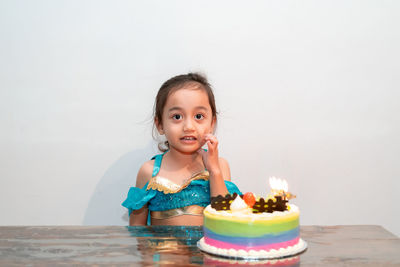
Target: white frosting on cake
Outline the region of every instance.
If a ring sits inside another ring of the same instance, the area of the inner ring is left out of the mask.
[[[237,195],[235,199],[233,201],[230,206],[230,210],[233,212],[237,212],[248,208],[248,206],[242,198],[238,195]]]
[[[293,266],[291,265],[286,265],[292,261],[294,265],[295,264],[300,261],[300,256],[287,257],[283,258],[271,259],[267,259],[254,261],[253,259],[250,259],[250,261],[243,261],[243,259],[235,259],[218,257],[211,255],[207,255],[206,258],[216,261],[218,261],[218,265],[220,263],[225,263],[231,265],[238,265],[243,266],[241,265],[267,266],[271,266],[275,265],[280,266]]]
[[[268,251],[264,250],[257,251],[253,250],[248,251],[248,252],[244,250],[226,249],[217,248],[213,246],[209,245],[205,243],[204,238],[201,238],[198,244],[200,249],[211,254],[224,256],[231,257],[254,259],[265,258],[263,259],[284,257],[290,255],[294,255],[299,253],[303,251],[307,248],[307,244],[301,238],[296,245],[285,248],[281,248],[278,250],[272,249]]]

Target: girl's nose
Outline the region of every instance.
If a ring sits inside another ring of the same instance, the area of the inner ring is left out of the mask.
[[[194,130],[194,128],[192,120],[188,119],[186,119],[183,126],[184,126],[183,129],[185,131],[190,131]]]

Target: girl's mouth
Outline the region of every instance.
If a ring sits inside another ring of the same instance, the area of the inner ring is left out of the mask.
[[[185,136],[179,139],[182,139],[180,140],[188,141],[192,141],[197,140],[195,137],[191,136]]]

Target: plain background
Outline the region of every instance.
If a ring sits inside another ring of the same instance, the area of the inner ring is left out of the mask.
[[[298,196],[294,201],[301,209],[301,225],[377,224],[400,236],[399,202],[400,174],[399,154],[400,46],[400,1],[178,1],[0,1],[0,225],[128,225],[127,211],[121,206],[130,186],[134,185],[138,167],[158,151],[152,137],[151,114],[156,93],[162,82],[175,75],[195,70],[205,73],[214,87],[219,113],[217,136],[220,141],[220,154],[230,162],[233,181],[243,190],[265,196],[269,191],[268,176],[284,177],[289,183],[289,190]]]

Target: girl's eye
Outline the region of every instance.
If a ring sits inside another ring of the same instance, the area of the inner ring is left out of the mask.
[[[183,117],[179,114],[176,114],[171,117],[175,120],[179,120]]]
[[[200,120],[204,118],[205,117],[201,114],[196,114],[195,117],[195,119]]]

